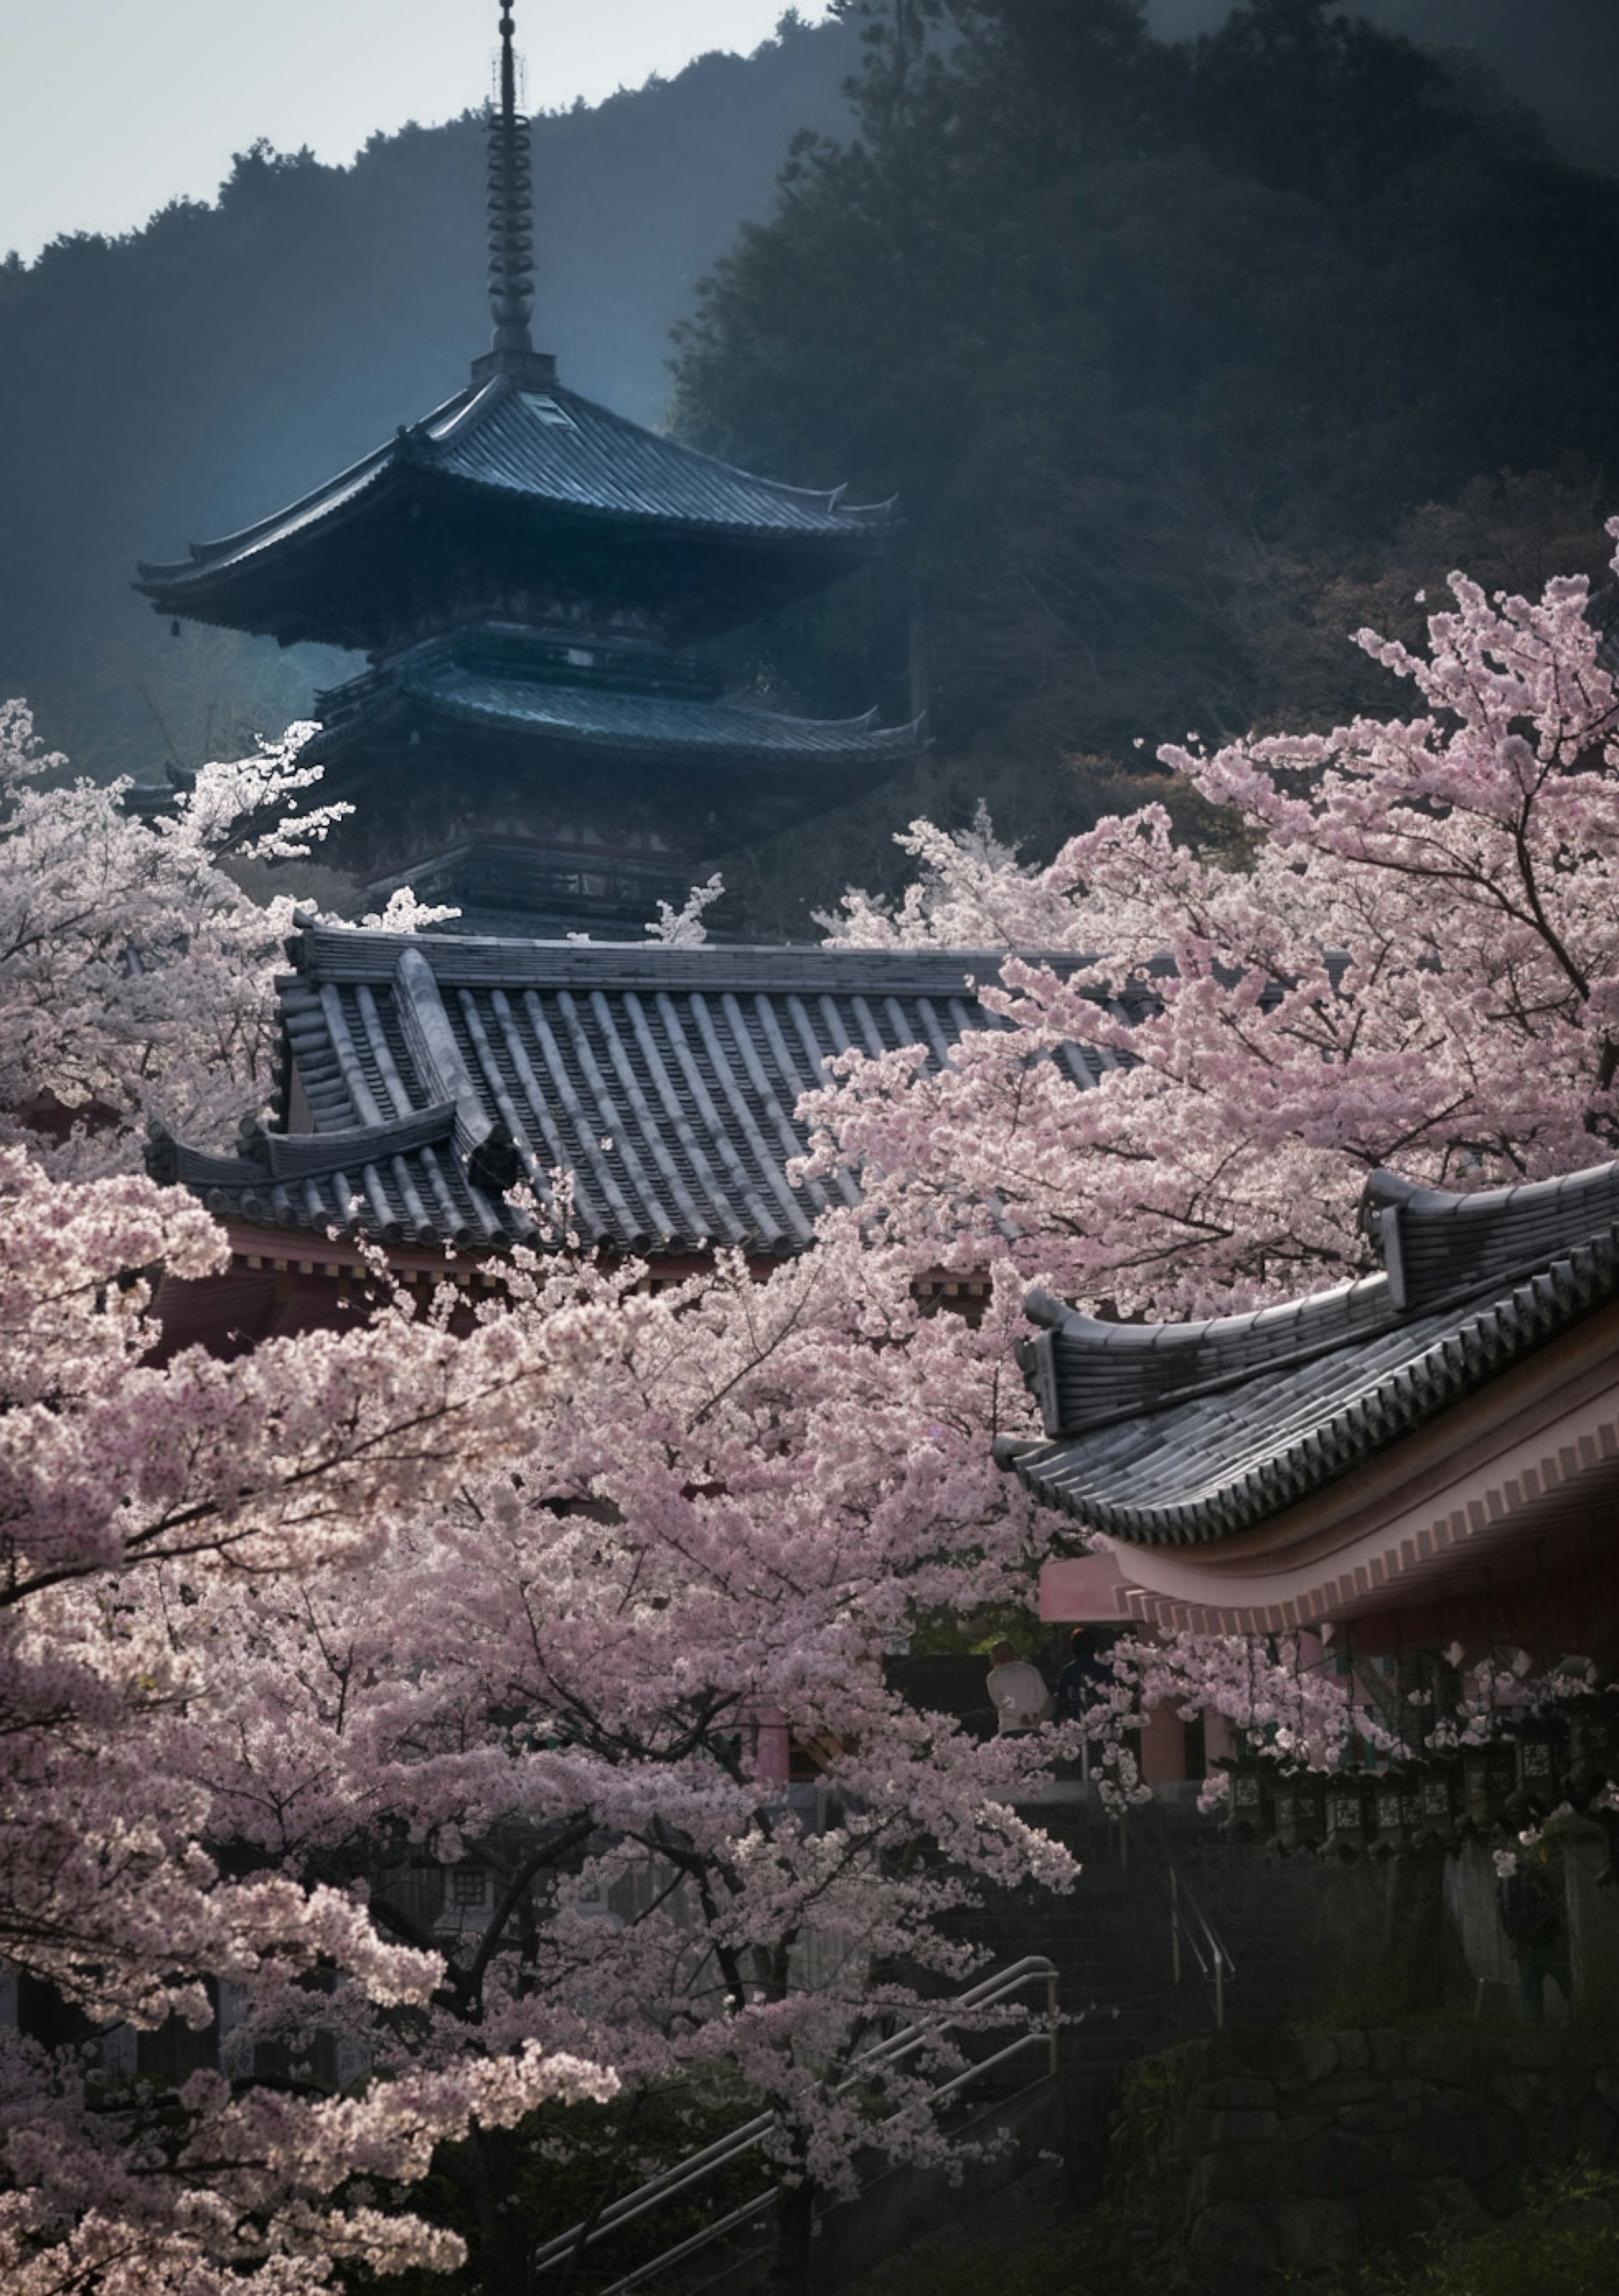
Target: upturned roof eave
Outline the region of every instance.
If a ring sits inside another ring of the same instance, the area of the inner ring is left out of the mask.
[[[209,542],[191,545],[189,557],[177,562],[137,562],[137,589],[146,591],[152,585],[175,583],[216,570],[249,554],[291,527],[299,531],[337,497],[357,498],[351,491],[361,480],[368,481],[401,462],[401,446],[407,434],[402,430],[315,488],[259,521]],[[477,393],[468,387],[452,395],[424,420],[430,425],[467,404]]]
[[[1455,1305],[1437,1305],[1327,1349],[1256,1366],[1245,1376],[1155,1397],[1138,1411],[1052,1434],[1044,1444],[1004,1446],[999,1460],[1040,1502],[1130,1549],[1159,1551],[1206,1547],[1238,1540],[1353,1472],[1603,1310],[1619,1299],[1619,1226],[1610,1226],[1562,1243],[1541,1261]],[[1314,1377],[1316,1388],[1288,1388],[1302,1374]],[[1220,1401],[1218,1414],[1204,1409],[1213,1395]]]
[[[301,497],[243,529],[192,547],[189,557],[177,562],[137,562],[136,590],[164,608],[178,594],[201,590],[206,584],[375,511],[379,480],[397,474],[454,499],[489,500],[540,520],[752,546],[864,555],[901,530],[897,497],[877,504],[844,505],[841,488],[821,491],[789,488],[742,472],[676,442],[658,442],[713,471],[762,488],[786,504],[813,506],[818,515],[801,523],[678,512],[646,504],[596,503],[444,466],[459,442],[459,418],[471,415],[491,385],[482,391],[458,393],[413,430],[401,432]],[[456,427],[434,439],[430,427],[448,414]]]
[[[350,714],[331,717],[307,752],[313,760],[333,759],[374,734],[392,730],[409,718],[438,722],[457,730],[473,727],[499,738],[645,761],[648,766],[747,774],[756,779],[810,774],[833,778],[862,770],[891,770],[926,747],[926,716],[899,727],[882,728],[860,719],[826,721],[783,719],[751,729],[722,724],[705,734],[694,722],[689,733],[596,726],[505,711],[434,688],[426,681],[403,681],[357,703]],[[802,741],[783,740],[777,727],[802,732]]]
[[[1608,1305],[1320,1489],[1282,1508],[1249,1533],[1200,1546],[1148,1547],[1105,1536],[1101,1546],[1118,1578],[1112,1602],[1118,1613],[1172,1630],[1246,1635],[1381,1619],[1396,1648],[1407,1638],[1401,1620],[1421,1620],[1420,1631],[1448,1640],[1471,1600],[1486,1635],[1515,1587],[1542,1593],[1549,1581],[1577,1586],[1582,1611],[1595,1592],[1591,1571],[1619,1490],[1619,1301]],[[1067,1616],[1059,1583],[1043,1616]]]

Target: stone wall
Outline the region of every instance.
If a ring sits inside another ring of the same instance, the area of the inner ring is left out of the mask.
[[[1619,2036],[1493,2030],[1404,2030],[1212,2035],[1136,2064],[1125,2072],[1106,2169],[1107,2196],[1152,2284],[1168,2296],[1196,2288],[1201,2296],[1258,2296],[1442,2228],[1475,2229],[1521,2204],[1525,2177],[1585,2161],[1619,2166]]]

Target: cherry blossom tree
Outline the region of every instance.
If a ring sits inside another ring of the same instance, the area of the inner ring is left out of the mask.
[[[224,1264],[224,1240],[195,1205],[131,1175],[64,1184],[13,1145],[0,1153],[0,1956],[99,2023],[208,2022],[210,1986],[265,1990],[341,1980],[379,2006],[427,2002],[440,1970],[434,1956],[379,1932],[358,1896],[280,1868],[233,1869],[203,1786],[163,1751],[182,1716],[201,1714],[228,1645],[191,1624],[382,1551],[395,1524],[445,1501],[470,1457],[520,1457],[542,1390],[574,1374],[589,1336],[576,1316],[525,1331],[509,1319],[455,1338],[445,1323],[386,1306],[363,1328],[272,1344],[227,1365],[191,1350],[160,1367],[148,1361],[150,1269],[201,1276]],[[250,2280],[277,2295],[324,2281],[334,2256],[445,2263],[456,2244],[350,2189],[363,2175],[399,2182],[421,2174],[435,2139],[517,2117],[547,2096],[606,2094],[610,2074],[530,2047],[399,2072],[363,2096],[305,2100],[200,2073],[165,2099],[93,2076],[75,2052],[52,2055],[10,2034],[0,2054],[0,2276],[27,2296],[81,2288],[223,2290]]]
[[[721,2079],[775,2117],[762,2154],[800,2197],[787,2221],[806,2235],[813,2194],[848,2188],[855,2156],[875,2146],[900,2161],[945,2157],[925,2076],[961,2058],[945,2033],[887,2076],[881,2112],[849,2072],[857,2052],[973,1969],[948,1920],[980,1882],[1070,1883],[1071,1859],[1014,1809],[1048,1774],[1049,1748],[1015,1740],[980,1745],[947,1718],[916,1712],[884,1681],[883,1652],[919,1608],[970,1604],[1026,1586],[1037,1525],[972,1438],[993,1414],[1005,1329],[976,1350],[913,1299],[908,1264],[868,1252],[852,1224],[760,1281],[736,1259],[651,1297],[640,1270],[566,1261],[515,1267],[483,1327],[534,1341],[575,1324],[590,1332],[588,1356],[534,1411],[521,1472],[467,1472],[447,1508],[399,1521],[377,1550],[251,1591],[223,1575],[186,1605],[172,1570],[155,1580],[167,1628],[210,1680],[155,1732],[156,1767],[207,1794],[201,1835],[305,1888],[363,1889],[377,1938],[447,1963],[427,2004],[386,2000],[357,1973],[312,1996],[300,1970],[251,1988],[226,2055],[244,2070],[267,2046],[306,2059],[317,2026],[388,2079],[447,2077],[468,2057],[609,2064],[628,2098]],[[527,2287],[521,2137],[485,2126],[439,2154],[477,2224],[482,2284],[496,2296]],[[758,1751],[782,1714],[824,1762],[822,1792],[797,1806]],[[930,1381],[934,1422],[922,1435],[904,1419],[916,1375]]]
[[[974,1743],[891,1693],[882,1652],[923,1611],[1016,1597],[1047,1532],[989,1457],[991,1437],[1031,1423],[1010,1352],[1031,1279],[1111,1311],[1175,1315],[1254,1301],[1360,1270],[1354,1200],[1378,1162],[1461,1180],[1562,1169],[1614,1144],[1619,1046],[1615,692],[1577,581],[1491,601],[1459,576],[1426,660],[1362,638],[1419,691],[1413,718],[1164,754],[1228,825],[1218,850],[1178,846],[1161,811],[1101,824],[1042,871],[1021,871],[988,831],[911,833],[923,882],[896,914],[851,896],[842,938],[963,941],[1009,952],[982,995],[1007,1025],[965,1037],[950,1067],[852,1054],[813,1104],[812,1168],[858,1167],[863,1203],[826,1216],[809,1253],[763,1275],[726,1260],[665,1294],[567,1250],[518,1262],[468,1332],[383,1298],[364,1328],[267,1347],[242,1364],[143,1364],[144,1268],[195,1272],[217,1248],[200,1213],[130,1178],[64,1187],[17,1152],[5,1166],[7,1580],[1,1651],[12,1834],[0,1843],[0,1949],[103,2021],[205,2015],[205,1980],[234,1988],[223,2067],[153,2104],[17,2049],[9,2060],[0,2259],[25,2291],[316,2286],[334,2257],[443,2259],[405,2202],[431,2151],[465,2182],[491,2291],[522,2285],[511,2126],[536,2100],[733,2070],[774,2113],[769,2154],[801,2193],[840,2184],[859,2142],[931,2159],[941,2142],[915,2084],[897,2079],[877,2120],[841,2084],[864,2038],[963,1972],[947,1917],[974,1881],[1071,1880],[1064,1853],[1015,1816],[1050,1748]],[[11,1073],[143,1108],[185,1085],[177,984],[207,971],[205,935],[107,937],[48,1063],[49,968],[18,959]],[[1351,1726],[1329,1689],[1289,1690],[1285,1652],[1261,1682],[1249,1652],[1247,1720],[1291,1730],[1304,1758],[1329,1762]],[[1190,1646],[1132,1657],[1141,1689],[1243,1717],[1237,1650]],[[812,1825],[760,1764],[760,1731],[784,1714],[826,1759],[826,1798]],[[992,1278],[982,1324],[924,1312],[922,1277],[972,1269]],[[341,2098],[297,2073],[320,2031],[367,2070]],[[409,1881],[412,1857],[483,1880],[450,1920]],[[1081,1086],[1060,1048],[1092,1047],[1104,1080]],[[227,1023],[210,1074],[251,1069]],[[68,911],[37,937],[91,949]],[[25,789],[12,818],[43,834]]]
[[[1582,578],[1551,581],[1539,601],[1484,594],[1457,574],[1453,610],[1432,615],[1427,658],[1362,631],[1358,644],[1418,689],[1418,714],[1393,723],[1360,719],[1328,734],[1167,747],[1161,752],[1224,825],[1217,850],[1179,844],[1161,808],[1101,823],[1041,870],[1022,870],[982,825],[954,839],[919,823],[906,840],[923,873],[896,911],[852,893],[832,938],[867,943],[914,940],[1016,950],[983,993],[1008,1027],[971,1037],[944,1073],[928,1078],[913,1057],[847,1055],[839,1087],[820,1101],[820,1162],[859,1161],[874,1210],[893,1233],[964,1259],[1000,1254],[1090,1302],[1162,1316],[1234,1308],[1339,1279],[1368,1265],[1354,1213],[1366,1175],[1384,1163],[1446,1185],[1485,1184],[1574,1168],[1619,1145],[1619,705]],[[1056,1053],[1064,1041],[1089,1046],[1110,1066],[1100,1090],[1082,1089]],[[1040,950],[1064,950],[1085,961],[1059,969],[1038,962]]]
[[[271,972],[293,902],[252,903],[220,867],[227,857],[296,860],[341,809],[306,803],[319,770],[300,762],[304,726],[246,761],[205,767],[154,824],[127,815],[121,785],[40,783],[53,768],[20,703],[0,709],[0,1097],[12,1140],[0,1146],[0,1958],[96,2025],[208,2024],[219,1995],[344,1982],[377,2005],[427,2002],[441,1963],[380,1932],[354,1893],[275,1872],[234,1872],[198,1784],[162,1760],[157,1734],[202,1698],[220,1653],[176,1628],[231,1587],[237,1599],[377,1551],[401,1513],[429,1510],[454,1488],[465,1460],[521,1456],[538,1390],[569,1364],[568,1319],[522,1344],[514,1324],[461,1337],[395,1303],[351,1332],[301,1339],[226,1366],[192,1352],[160,1368],[148,1359],[152,1276],[213,1274],[229,1258],[222,1236],[190,1200],[117,1169],[137,1154],[136,1119],[161,1112],[203,1132],[260,1095],[273,1018]],[[346,2255],[379,2267],[454,2262],[459,2245],[392,2206],[379,2212],[354,2180],[367,2174],[399,2186],[423,2173],[436,2140],[514,2119],[545,2099],[610,2094],[610,2072],[531,2048],[400,2072],[364,2096],[300,2098],[199,2073],[175,2096],[107,2079],[75,2051],[45,2050],[0,2036],[0,2269],[20,2291],[315,2285]],[[64,1118],[90,1123],[62,1142]]]
[[[901,1702],[883,1680],[883,1651],[916,1610],[999,1598],[1026,1581],[1037,1525],[972,1438],[993,1416],[1015,1290],[995,1303],[981,1348],[915,1300],[905,1260],[872,1253],[851,1222],[760,1283],[738,1261],[649,1297],[639,1267],[525,1261],[467,1334],[398,1304],[352,1332],[272,1344],[241,1362],[139,1362],[144,1289],[119,1272],[159,1261],[193,1275],[218,1262],[210,1223],[134,1177],[63,1185],[8,1150],[12,1576],[4,1632],[0,1949],[103,2023],[209,2017],[208,1980],[234,2003],[221,2065],[158,2097],[18,2044],[7,2061],[10,2194],[0,2194],[0,2259],[30,2296],[96,2284],[113,2261],[130,2289],[313,2286],[332,2258],[444,2262],[456,2245],[412,2222],[403,2189],[436,2158],[465,2187],[491,2292],[527,2284],[514,2120],[543,2097],[641,2091],[726,2073],[775,2116],[765,2154],[801,2196],[846,2186],[858,2152],[941,2158],[923,2074],[959,2059],[948,2035],[888,2075],[881,2117],[849,2070],[858,2050],[972,1967],[947,1920],[978,1880],[1071,1882],[1068,1856],[1014,1810],[1044,1778],[1050,1749],[1014,1740],[982,1745]],[[758,1759],[760,1721],[783,1713],[823,1752],[826,1791],[810,1824]],[[443,1916],[411,1882],[423,1862],[487,1882]],[[344,2048],[358,2092],[339,2097],[302,2072],[318,2036]],[[916,1374],[928,1379],[934,1419],[920,1437],[906,1419]]]
[[[911,1714],[883,1685],[882,1654],[914,1603],[973,1601],[1028,1574],[1031,1523],[974,1438],[1000,1407],[1005,1330],[972,1349],[918,1311],[904,1259],[871,1254],[851,1224],[763,1283],[731,1263],[657,1300],[569,1249],[509,1271],[505,1297],[475,1323],[393,1296],[379,1259],[369,1316],[228,1363],[146,1360],[152,1273],[195,1278],[222,1264],[223,1241],[194,1204],[119,1169],[143,1114],[221,1128],[263,1089],[273,967],[292,902],[257,906],[219,867],[230,852],[295,859],[332,809],[275,819],[313,786],[299,727],[253,761],[208,768],[155,826],[126,816],[119,790],[39,785],[46,767],[20,704],[4,715],[0,852],[0,1086],[23,1121],[0,1153],[0,1423],[8,1464],[0,1637],[0,1956],[113,2038],[53,2054],[12,2037],[0,2069],[0,2266],[30,2296],[83,2287],[303,2290],[347,2257],[375,2269],[454,2261],[459,2243],[415,2220],[406,2196],[434,2155],[465,2184],[489,2287],[527,2287],[513,2124],[537,2103],[727,2073],[775,2112],[770,2152],[807,2207],[873,2138],[868,2097],[842,2085],[861,2041],[969,1965],[940,1923],[978,1876],[1071,1878],[1070,1862],[1010,1808],[1042,1773],[1038,1749],[975,1746],[948,1723]],[[132,2082],[119,2031],[210,2021],[227,2022],[218,2070]],[[755,1758],[761,1716],[821,1746],[833,1823],[808,1827]],[[881,2139],[897,2157],[935,2158],[941,2143],[915,2074],[956,2045],[942,2037],[890,2079]],[[428,1918],[412,1870],[493,1876],[487,1906]],[[913,1349],[936,1366],[927,1436],[905,1426],[900,1363]],[[26,1123],[43,1096],[98,1128],[53,1150]],[[711,885],[659,930],[697,939]],[[588,1915],[611,1884],[634,1917]]]
[[[1194,736],[1159,753],[1210,810],[1216,830],[1202,849],[1177,841],[1162,808],[1101,823],[1042,868],[1022,867],[983,818],[954,835],[921,821],[901,840],[919,874],[895,906],[851,891],[826,928],[834,943],[949,945],[1008,952],[981,993],[1006,1025],[964,1039],[948,1070],[929,1075],[920,1053],[847,1057],[813,1111],[819,1128],[810,1168],[859,1166],[874,1232],[922,1265],[1009,1270],[1102,1313],[1171,1317],[1234,1310],[1360,1275],[1373,1263],[1357,1212],[1368,1174],[1385,1163],[1438,1184],[1482,1185],[1566,1171],[1619,1152],[1619,707],[1612,649],[1583,578],[1549,581],[1539,600],[1483,591],[1457,573],[1450,608],[1431,615],[1426,656],[1362,630],[1356,643],[1415,688],[1415,714],[1391,723],[1360,718],[1324,736],[1252,738],[1209,750]],[[1391,1745],[1364,1685],[1235,1636],[1129,1640],[1116,1651],[1118,1694],[1092,1717],[1130,1793],[1129,1734],[1149,1703],[1219,1713],[1262,1735],[1279,1758],[1332,1767],[1354,1738]],[[1459,1691],[1446,1726],[1476,1734],[1489,1698]],[[1064,1044],[1087,1046],[1103,1080],[1083,1085],[1061,1054]]]
[[[229,858],[286,861],[304,856],[346,808],[308,802],[321,769],[300,759],[311,726],[295,726],[251,759],[203,766],[166,813],[148,822],[126,810],[127,783],[62,782],[65,759],[42,751],[23,702],[0,703],[0,1107],[12,1133],[49,1111],[58,1134],[76,1114],[89,1120],[57,1168],[92,1171],[138,1164],[140,1128],[150,1116],[207,1138],[234,1124],[244,1101],[267,1091],[275,1024],[270,980],[293,914],[291,896],[260,906],[240,890],[221,865]]]

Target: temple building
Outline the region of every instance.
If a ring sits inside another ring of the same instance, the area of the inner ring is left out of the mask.
[[[881,729],[874,713],[845,721],[803,720],[727,697],[701,644],[818,591],[870,561],[899,530],[893,504],[864,506],[746,473],[641,427],[571,390],[531,340],[532,239],[528,122],[516,111],[512,15],[501,15],[501,100],[490,123],[490,283],[495,339],[464,389],[352,466],[276,514],[168,564],[142,564],[138,586],[163,616],[366,652],[365,672],[316,697],[324,800],[350,800],[357,811],[332,834],[323,856],[381,898],[407,884],[423,900],[460,906],[463,931],[637,939],[661,898],[678,905],[713,858],[841,804],[916,754],[923,725]]]
[[[1051,1620],[1134,1620],[1167,1629],[1259,1635],[1330,1628],[1361,1653],[1520,1644],[1546,1663],[1582,1652],[1609,1674],[1619,1659],[1619,1557],[1612,1529],[1619,1496],[1619,1163],[1558,1179],[1460,1195],[1379,1173],[1368,1185],[1364,1218],[1384,1267],[1359,1283],[1246,1315],[1174,1325],[1105,1324],[1035,1292],[1026,1305],[1038,1331],[1022,1344],[1023,1370],[1045,1420],[1045,1442],[1002,1441],[997,1457],[1041,1502],[1065,1513],[1092,1550],[1044,1566],[1041,1612]]]
[[[311,1326],[331,1325],[367,1282],[364,1247],[382,1245],[398,1278],[495,1286],[513,1246],[558,1242],[564,1229],[588,1249],[646,1259],[653,1282],[686,1276],[720,1247],[764,1263],[803,1250],[825,1206],[859,1200],[851,1175],[819,1183],[789,1176],[810,1141],[797,1105],[848,1050],[875,1055],[921,1044],[936,1071],[968,1031],[1002,1024],[979,999],[976,983],[997,984],[1004,953],[918,948],[692,947],[398,934],[309,921],[288,943],[292,969],[276,981],[283,1031],[281,1072],[267,1127],[250,1119],[233,1155],[210,1154],[159,1132],[147,1145],[152,1176],[192,1189],[226,1227],[234,1254],[229,1274],[189,1285],[165,1278],[158,1306],[169,1348],[194,1340],[225,1349]],[[1072,1045],[1059,1054],[1076,1086],[1092,1087],[1113,1056]],[[952,1280],[943,1287],[964,1305],[988,1285]],[[1038,960],[1072,972],[1083,959],[1059,952]]]

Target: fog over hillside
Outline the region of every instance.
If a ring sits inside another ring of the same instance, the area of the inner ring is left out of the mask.
[[[1619,170],[1619,10],[1608,0],[1361,0],[1352,11],[1386,29],[1446,49],[1471,50],[1516,100],[1532,108],[1561,152],[1582,164]],[[1147,15],[1160,37],[1176,39],[1214,29],[1229,18],[1233,0],[1148,0]]]
[[[1112,155],[1067,150],[1056,81],[1042,123],[1068,188],[1015,187],[1022,154],[992,148],[1003,111],[957,92],[987,141],[960,159],[960,208],[911,282],[923,318],[911,329],[892,293],[861,309],[847,283],[892,217],[849,210],[845,269],[804,287],[790,230],[721,306],[724,338],[688,368],[687,430],[785,477],[905,490],[938,603],[941,753],[1012,758],[1025,794],[1051,786],[1056,744],[1130,758],[1129,734],[1171,726],[1214,662],[1236,710],[1300,679],[1286,645],[1253,639],[1247,594],[1302,596],[1352,525],[1332,492],[1346,460],[1384,474],[1360,504],[1360,539],[1472,476],[1577,453],[1607,468],[1612,426],[1592,419],[1612,293],[1591,275],[1611,238],[1607,190],[1542,168],[1539,193],[1594,237],[1520,233],[1517,280],[1543,287],[1553,332],[1516,324],[1523,288],[1467,251],[1499,226],[1490,170],[1534,168],[1537,137],[1580,166],[1619,168],[1619,11],[1597,0],[1365,0],[1368,19],[1436,48],[1481,118],[1499,109],[1504,140],[1462,138],[1482,164],[1444,161],[1462,249],[1414,170],[1408,195],[1380,160],[1362,187],[1291,188],[1263,118],[1191,127],[1150,56],[1119,87],[1139,114]],[[351,673],[354,659],[160,624],[128,586],[136,563],[257,519],[305,491],[457,389],[489,331],[483,284],[483,131],[473,114],[447,127],[377,139],[349,169],[259,151],[242,157],[215,205],[176,205],[125,241],[61,241],[31,266],[0,266],[0,692],[28,694],[46,735],[95,775],[192,765],[307,710],[314,685]],[[670,333],[748,218],[768,221],[794,132],[848,136],[859,25],[784,28],[751,58],[710,55],[670,80],[535,125],[539,277],[535,332],[575,386],[653,424],[670,407]],[[794,707],[905,706],[905,635],[862,594],[736,666]],[[970,0],[1039,45],[1127,0]],[[1076,631],[1052,616],[1006,636],[1006,597],[1035,598],[1048,570],[1092,532],[1075,578]],[[1360,357],[1385,396],[1359,462],[1328,382]],[[1184,40],[1230,20],[1225,0],[1147,0],[1158,38]],[[970,795],[938,783],[888,794],[849,834],[863,854],[910,805]],[[951,297],[979,260],[998,307],[981,353]],[[1230,208],[1229,293],[1203,241],[1213,184]],[[1008,816],[1038,843],[1063,827],[1056,812],[1011,793]],[[1167,469],[1200,527],[1153,532]],[[1403,281],[1379,268],[1404,217],[1418,221]],[[1409,388],[1368,345],[1378,326],[1415,365]],[[1262,0],[1267,21],[1296,34],[1312,0]],[[1551,375],[1566,403],[1548,429],[1524,402]],[[934,182],[925,121],[894,143]],[[1180,635],[1178,582],[1214,603]],[[1413,349],[1410,315],[1427,313],[1434,356]],[[1295,351],[1319,376],[1269,374]],[[1261,335],[1279,347],[1251,373],[1245,363]],[[831,248],[838,193],[818,192]],[[1082,66],[1085,105],[1111,103]],[[1257,89],[1253,58],[1221,64]]]
[[[259,152],[242,158],[215,207],[176,206],[127,240],[58,242],[34,266],[0,270],[0,690],[29,695],[45,733],[87,771],[157,774],[169,754],[185,765],[307,709],[314,683],[348,673],[349,659],[188,628],[175,640],[129,588],[137,558],[168,558],[294,498],[457,390],[489,337],[483,242],[485,139],[479,117],[375,142],[348,170]],[[669,332],[744,217],[768,214],[793,134],[802,126],[840,131],[848,116],[839,86],[859,61],[852,32],[833,26],[790,30],[748,59],[711,54],[668,82],[536,122],[533,133],[538,269],[536,332],[573,385],[653,424],[667,406]]]

